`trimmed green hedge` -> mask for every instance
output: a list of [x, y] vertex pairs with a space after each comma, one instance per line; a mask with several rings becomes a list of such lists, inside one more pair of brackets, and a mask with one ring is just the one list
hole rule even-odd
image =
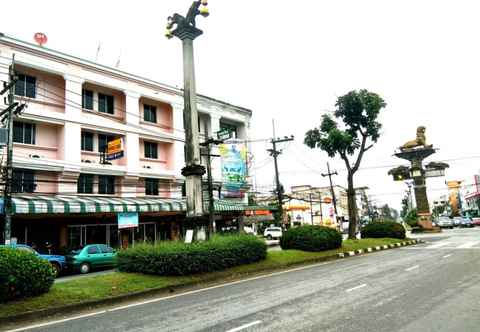
[[364, 226], [361, 231], [361, 238], [392, 238], [403, 239], [406, 237], [405, 233], [405, 229], [400, 223], [394, 222], [390, 222], [384, 221], [386, 222], [372, 222]]
[[267, 248], [265, 242], [251, 235], [236, 235], [220, 236], [216, 235], [210, 241], [188, 244], [173, 241], [163, 242], [154, 245], [148, 244], [143, 244], [118, 252], [118, 270], [126, 272], [136, 272], [148, 274], [163, 275], [188, 275], [192, 274], [216, 271], [239, 265], [253, 263], [262, 260], [266, 258]]
[[308, 226], [303, 226], [291, 228], [285, 232], [280, 240], [281, 249], [296, 249], [306, 251], [321, 251], [339, 248], [342, 243], [342, 236], [338, 231], [332, 228], [323, 226], [318, 226], [306, 225]]
[[5, 247], [0, 247], [0, 303], [19, 298], [35, 296], [48, 292], [54, 281], [55, 275], [53, 270], [49, 262], [39, 257], [32, 253], [16, 249]]

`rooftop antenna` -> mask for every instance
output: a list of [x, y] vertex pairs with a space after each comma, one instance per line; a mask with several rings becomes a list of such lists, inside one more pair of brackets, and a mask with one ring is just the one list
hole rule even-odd
[[118, 59], [115, 66], [117, 68], [119, 68], [120, 63], [121, 59], [122, 51], [120, 48], [120, 52], [118, 58]]
[[96, 53], [95, 62], [98, 62], [98, 59], [101, 48], [101, 42], [99, 42]]

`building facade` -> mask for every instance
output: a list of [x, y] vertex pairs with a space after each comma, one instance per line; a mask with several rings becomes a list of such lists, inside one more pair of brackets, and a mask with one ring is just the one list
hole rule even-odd
[[[8, 81], [8, 70], [14, 54], [17, 79], [15, 86], [15, 101], [28, 104], [26, 110], [14, 119], [13, 132], [13, 168], [14, 216], [12, 224], [13, 235], [19, 243], [36, 243], [37, 247], [47, 241], [57, 247], [75, 247], [94, 242], [115, 246], [129, 243], [179, 238], [186, 210], [182, 195], [183, 178], [181, 172], [184, 162], [183, 96], [182, 90], [154, 81], [0, 34], [0, 81]], [[223, 129], [230, 131], [235, 142], [247, 144], [252, 111], [204, 96], [199, 96], [198, 104], [201, 141]], [[139, 227], [123, 230], [118, 229], [117, 216], [124, 212], [139, 213]], [[212, 161], [213, 177], [220, 191], [222, 182], [221, 160], [215, 157]], [[110, 142], [121, 142], [119, 158], [110, 160], [107, 149]], [[1, 100], [0, 108], [6, 108]]]

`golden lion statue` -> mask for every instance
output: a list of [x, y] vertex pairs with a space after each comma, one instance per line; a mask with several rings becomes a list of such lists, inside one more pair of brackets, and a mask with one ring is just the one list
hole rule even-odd
[[425, 148], [431, 148], [432, 146], [433, 145], [428, 145], [426, 141], [426, 134], [425, 136], [426, 127], [422, 126], [418, 126], [416, 134], [416, 139], [411, 141], [406, 142], [405, 144], [400, 147], [399, 146], [400, 150], [404, 150], [411, 149], [421, 146]]

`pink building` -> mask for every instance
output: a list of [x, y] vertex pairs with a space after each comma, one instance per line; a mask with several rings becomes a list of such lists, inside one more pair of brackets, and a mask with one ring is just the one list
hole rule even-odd
[[[183, 181], [180, 170], [184, 165], [183, 97], [180, 90], [154, 81], [0, 34], [0, 80], [8, 81], [8, 68], [15, 54], [15, 68], [18, 78], [15, 88], [15, 100], [29, 105], [14, 121], [14, 218], [12, 224], [13, 235], [21, 243], [35, 243], [40, 245], [47, 241], [58, 248], [79, 246], [94, 242], [116, 246], [120, 244], [178, 238], [182, 231], [185, 207], [181, 189]], [[202, 136], [210, 135], [226, 127], [235, 132], [236, 138], [246, 140], [252, 111], [206, 97], [199, 97], [199, 106]], [[139, 228], [118, 231], [117, 214], [123, 212], [139, 212]], [[119, 138], [123, 141], [123, 158], [108, 161], [105, 157], [107, 143]], [[215, 181], [221, 183], [219, 160], [215, 160], [213, 164]]]

